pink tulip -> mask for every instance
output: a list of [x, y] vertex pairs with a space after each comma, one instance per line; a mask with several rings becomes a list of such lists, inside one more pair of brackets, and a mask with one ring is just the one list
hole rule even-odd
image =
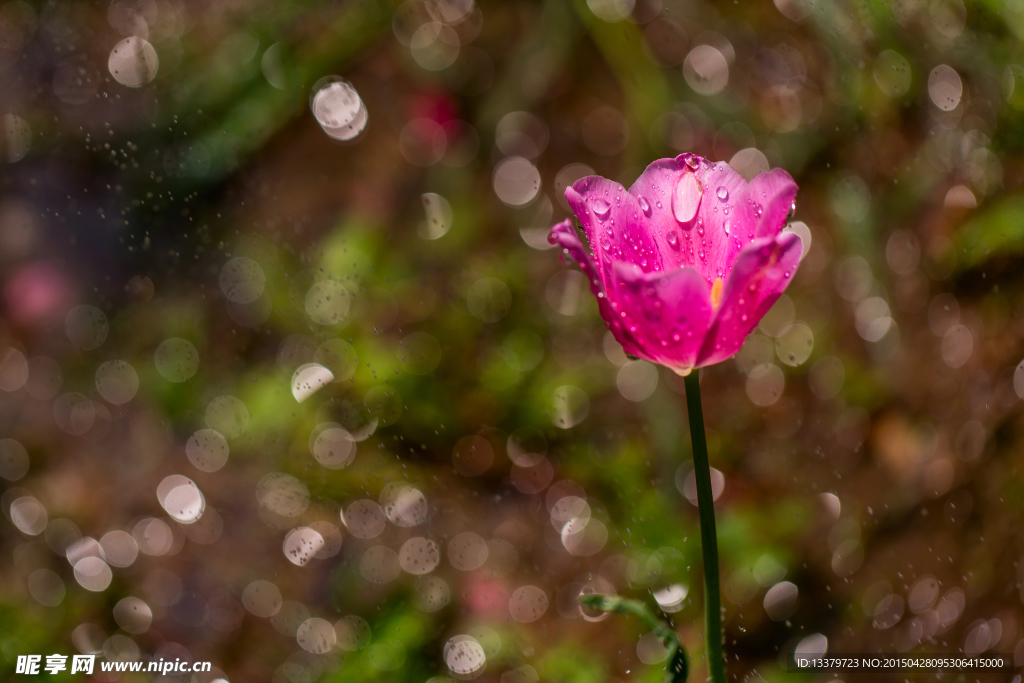
[[693, 369], [717, 363], [735, 354], [749, 334], [791, 281], [801, 257], [801, 241], [794, 232], [782, 232], [798, 189], [790, 175], [778, 167], [747, 182], [725, 162], [713, 163], [692, 153], [652, 162], [629, 190], [600, 176], [585, 176], [564, 192], [590, 243], [586, 249], [569, 219], [553, 226], [548, 237], [577, 262], [590, 281], [602, 317], [627, 354], [667, 366], [683, 376]]

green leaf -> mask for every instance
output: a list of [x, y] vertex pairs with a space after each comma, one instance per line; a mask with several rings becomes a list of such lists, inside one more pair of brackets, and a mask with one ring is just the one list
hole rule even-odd
[[688, 662], [685, 650], [676, 631], [665, 624], [643, 602], [614, 595], [587, 594], [577, 598], [580, 604], [591, 609], [599, 611], [631, 614], [642, 620], [664, 644], [668, 651], [666, 671], [664, 679], [665, 683], [684, 683], [688, 675]]
[[1018, 194], [1009, 197], [979, 212], [960, 228], [955, 237], [958, 271], [978, 266], [994, 256], [1005, 255], [1018, 255], [1024, 253], [1024, 195]]

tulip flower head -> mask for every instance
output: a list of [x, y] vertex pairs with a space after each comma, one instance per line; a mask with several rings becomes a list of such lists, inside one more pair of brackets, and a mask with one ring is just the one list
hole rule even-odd
[[586, 176], [565, 189], [565, 195], [590, 245], [587, 249], [569, 218], [552, 227], [548, 239], [577, 262], [589, 280], [604, 320], [627, 354], [667, 366], [682, 375], [733, 356], [792, 279], [801, 258], [801, 241], [795, 233], [783, 231], [798, 188], [789, 174], [780, 168], [760, 174], [748, 182], [726, 163], [714, 163], [691, 153], [652, 162], [628, 191], [619, 184], [599, 176]]

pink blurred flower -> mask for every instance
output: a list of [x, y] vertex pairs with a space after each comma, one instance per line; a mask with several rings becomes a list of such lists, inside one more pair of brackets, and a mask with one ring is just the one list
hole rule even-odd
[[458, 117], [458, 107], [456, 102], [443, 91], [430, 91], [413, 98], [410, 104], [410, 119], [427, 118], [441, 125]]
[[489, 580], [480, 576], [474, 575], [467, 580], [464, 586], [464, 603], [473, 614], [481, 617], [498, 619], [508, 616], [508, 611], [510, 594], [507, 586], [503, 582], [496, 580]]
[[548, 237], [581, 265], [598, 300], [600, 313], [626, 353], [669, 367], [683, 376], [694, 368], [715, 364], [735, 354], [749, 334], [791, 281], [801, 257], [801, 241], [795, 233], [782, 232], [798, 188], [789, 174], [780, 168], [758, 175], [748, 183], [726, 163], [713, 163], [692, 153], [653, 162], [627, 192], [620, 184], [598, 176], [582, 177], [564, 192], [590, 243], [586, 249], [569, 219], [552, 227]]
[[7, 311], [11, 320], [20, 325], [32, 326], [51, 323], [59, 319], [66, 313], [72, 297], [71, 284], [66, 275], [54, 265], [44, 262], [34, 262], [21, 267], [8, 280], [4, 289], [4, 297]]

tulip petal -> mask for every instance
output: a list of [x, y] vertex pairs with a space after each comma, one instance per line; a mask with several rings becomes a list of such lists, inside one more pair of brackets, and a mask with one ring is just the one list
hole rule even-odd
[[626, 353], [639, 356], [640, 350], [631, 336], [627, 332], [613, 310], [607, 288], [599, 270], [587, 249], [582, 243], [571, 220], [567, 219], [551, 227], [549, 234], [549, 242], [559, 245], [563, 249], [577, 262], [590, 283], [590, 287], [597, 300], [601, 317], [605, 320], [616, 339], [623, 347]]
[[[704, 160], [692, 154], [682, 154], [674, 158], [659, 159], [651, 163], [637, 179], [628, 192], [637, 199], [642, 212], [641, 219], [648, 225], [648, 231], [655, 242], [664, 262], [666, 270], [688, 266], [702, 267], [698, 264], [698, 251], [702, 249], [700, 235], [694, 230], [696, 220], [681, 223], [677, 220], [674, 208], [676, 189], [684, 177], [695, 173], [693, 166], [698, 167]], [[686, 207], [680, 207], [681, 214], [686, 217], [696, 214], [702, 197], [683, 192], [689, 201]], [[694, 201], [697, 205], [688, 205]]]
[[697, 365], [704, 366], [720, 362], [736, 354], [749, 334], [786, 288], [798, 266], [802, 248], [799, 236], [790, 231], [774, 237], [755, 239], [739, 253], [732, 268], [717, 315], [711, 324], [697, 360]]
[[617, 264], [615, 271], [617, 286], [616, 310], [625, 327], [642, 351], [639, 356], [664, 365], [684, 374], [697, 365], [698, 355], [713, 315], [708, 285], [702, 275], [692, 267], [679, 268], [665, 273], [643, 273], [634, 267], [624, 264]]
[[662, 262], [656, 246], [640, 216], [640, 208], [635, 199], [619, 184], [598, 176], [588, 176], [577, 181], [565, 190], [565, 196], [588, 238], [603, 280], [610, 293], [613, 289], [610, 280], [613, 264], [617, 262], [633, 263], [645, 272], [662, 271]]
[[777, 235], [786, 224], [786, 220], [793, 206], [798, 188], [792, 177], [784, 169], [776, 168], [766, 172], [760, 173], [750, 181], [748, 189], [754, 216], [757, 221], [755, 237], [769, 237]]
[[706, 260], [703, 264], [702, 272], [710, 283], [719, 278], [726, 279], [740, 251], [755, 238], [755, 216], [750, 202], [747, 182], [726, 162], [702, 164], [698, 172], [698, 179], [704, 189], [704, 198], [701, 204], [699, 220], [703, 223], [704, 237], [706, 244]]

